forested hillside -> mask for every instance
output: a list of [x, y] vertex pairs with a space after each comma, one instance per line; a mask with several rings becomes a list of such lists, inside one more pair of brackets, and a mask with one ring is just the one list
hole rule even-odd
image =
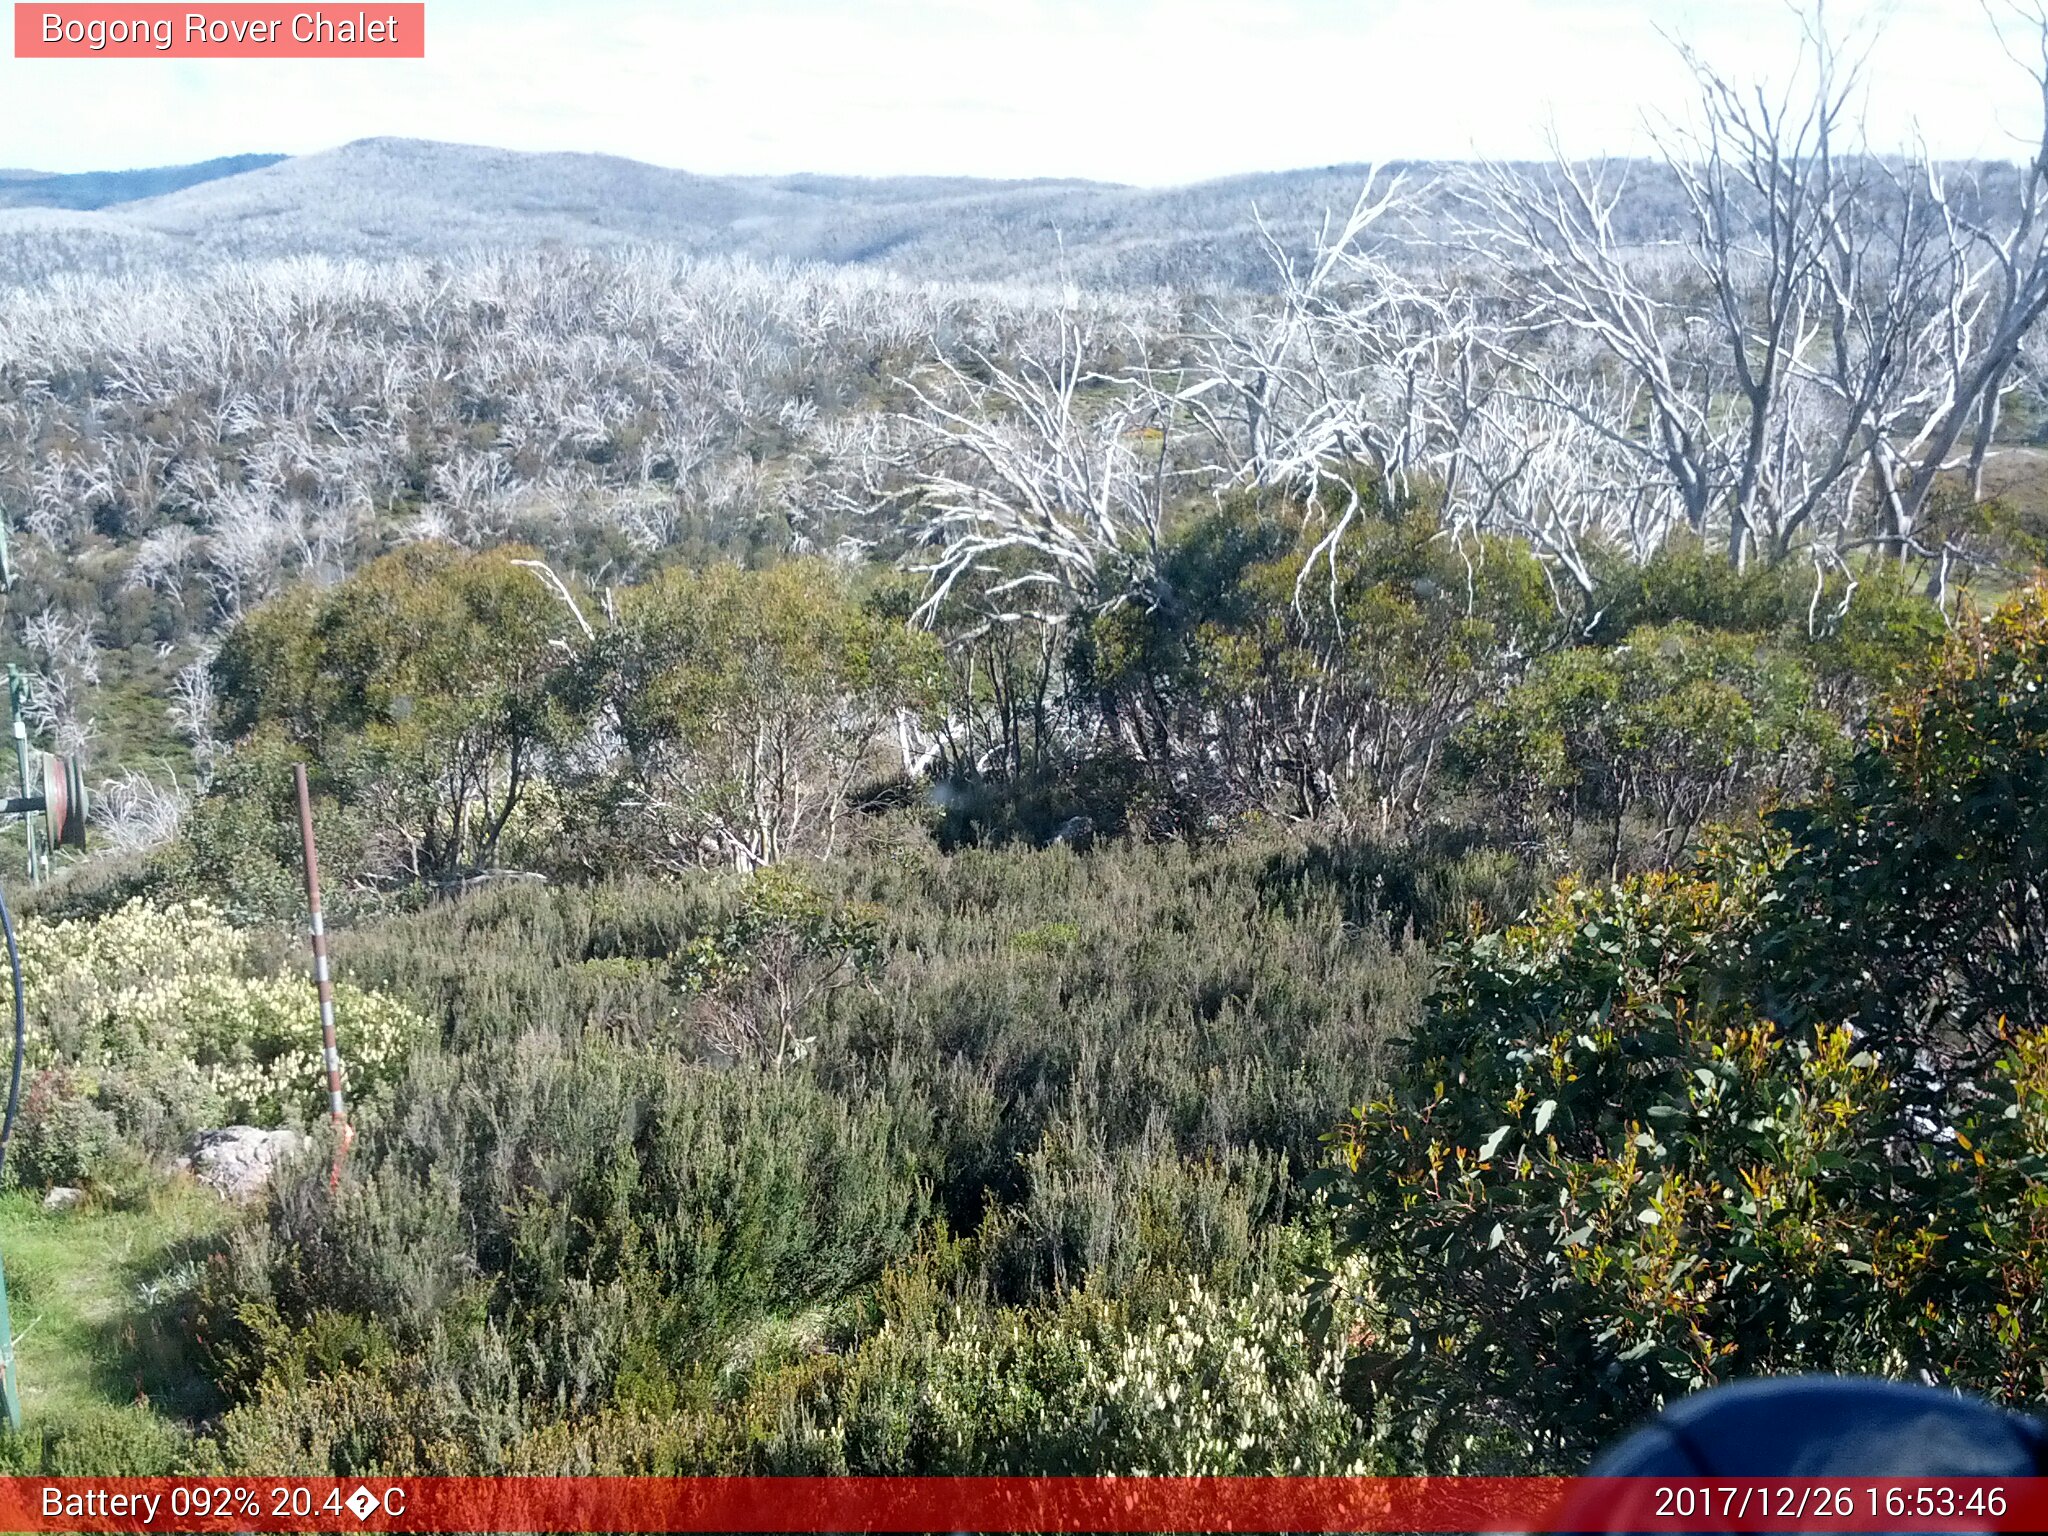
[[[936, 282], [1055, 282], [1205, 294], [1277, 288], [1271, 246], [1306, 261], [1332, 215], [1341, 216], [1372, 168], [1351, 164], [1232, 177], [1177, 187], [1136, 187], [1072, 180], [993, 181], [939, 177], [710, 176], [603, 155], [524, 153], [416, 140], [369, 139], [307, 156], [102, 175], [0, 180], [0, 286], [64, 275], [200, 271], [223, 260], [254, 262], [311, 255], [382, 261], [545, 246], [605, 252], [648, 246], [680, 255], [845, 266]], [[1688, 220], [1685, 186], [1665, 164], [1641, 160], [1573, 169], [1612, 183], [1618, 195], [1609, 216], [1620, 243], [1640, 250], [1683, 239]], [[1459, 165], [1421, 163], [1386, 167], [1406, 180], [1409, 196], [1381, 234], [1382, 249], [1426, 265], [1460, 245]], [[2009, 165], [1943, 166], [1965, 208], [1982, 201], [2007, 214], [2016, 190]], [[1540, 182], [1548, 167], [1522, 163], [1510, 173]], [[58, 220], [52, 209], [94, 210]]]
[[[1143, 188], [1070, 180], [990, 181], [961, 178], [748, 177], [699, 175], [610, 156], [524, 153], [404, 139], [374, 139], [218, 176], [183, 178], [201, 167], [132, 174], [124, 197], [103, 181], [43, 176], [0, 183], [0, 285], [71, 273], [201, 269], [217, 261], [320, 255], [386, 260], [549, 245], [596, 251], [651, 245], [680, 254], [865, 267], [936, 282], [1070, 280], [1100, 286], [1226, 291], [1274, 282], [1259, 228], [1262, 221], [1294, 251], [1306, 251], [1331, 207], [1352, 198], [1368, 168], [1355, 165], [1239, 177], [1177, 188]], [[1630, 225], [1637, 240], [1668, 226], [1677, 191], [1644, 166], [1645, 185], [1631, 198]], [[62, 224], [30, 208], [96, 209]], [[1409, 167], [1419, 182], [1432, 168]]]
[[[24, 281], [0, 294], [0, 504], [12, 544], [6, 633], [37, 744], [87, 760], [96, 840], [22, 902], [33, 1055], [0, 1221], [16, 1315], [58, 1319], [25, 1361], [31, 1429], [0, 1456], [61, 1471], [1213, 1472], [1566, 1469], [1658, 1403], [1734, 1375], [1815, 1368], [1920, 1376], [2027, 1403], [2044, 1392], [2041, 1199], [2048, 1173], [2041, 461], [2048, 157], [1995, 171], [1889, 162], [1854, 144], [1855, 71], [1817, 40], [1811, 112], [1776, 115], [1701, 66], [1701, 129], [1651, 175], [1656, 238], [1621, 167], [1471, 165], [1354, 176], [1327, 218], [1240, 227], [1188, 282], [1115, 243], [980, 268], [1020, 201], [1122, 200], [1113, 188], [920, 186], [961, 220], [890, 272], [850, 248], [779, 266], [657, 234], [681, 175], [610, 163], [560, 246], [507, 248], [488, 197], [444, 209], [451, 243], [275, 256], [311, 205], [238, 201], [419, 147], [385, 143], [208, 182], [132, 215], [174, 242], [231, 208], [255, 255]], [[294, 765], [312, 783], [354, 1134], [337, 1178], [305, 958]], [[893, 190], [803, 180], [690, 187], [727, 225], [855, 207], [896, 219]], [[227, 1124], [296, 1130], [247, 1204], [213, 1205], [177, 1161]], [[89, 1286], [55, 1268], [60, 1235], [118, 1233], [130, 1259]], [[1206, 241], [1166, 193], [1147, 216]]]
[[221, 177], [239, 175], [277, 162], [282, 156], [255, 154], [226, 157], [194, 164], [131, 170], [55, 174], [0, 169], [0, 207], [44, 207], [88, 210], [160, 196]]

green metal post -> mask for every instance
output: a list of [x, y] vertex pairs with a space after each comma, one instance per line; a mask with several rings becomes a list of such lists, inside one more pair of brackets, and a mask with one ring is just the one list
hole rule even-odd
[[0, 1401], [11, 1429], [18, 1433], [21, 1427], [20, 1389], [17, 1374], [14, 1345], [4, 1280], [4, 1273], [0, 1273]]
[[[13, 1335], [4, 1279], [4, 1268], [0, 1268], [0, 1402], [11, 1430], [18, 1434], [21, 1428], [21, 1404]], [[0, 1131], [0, 1158], [4, 1158], [6, 1133], [11, 1133], [17, 1105], [25, 1018], [22, 1013], [21, 978], [11, 919], [6, 917], [4, 899], [0, 899], [0, 922], [4, 922], [15, 1000], [17, 1029], [15, 1057], [4, 1131]], [[23, 797], [29, 795], [29, 771], [25, 727], [22, 720], [23, 683], [18, 666], [9, 665], [9, 689], [12, 719]], [[11, 591], [15, 576], [8, 548], [6, 516], [0, 513], [0, 591]], [[32, 817], [23, 817], [32, 884], [38, 877], [35, 830]]]
[[[21, 794], [25, 797], [31, 794], [29, 757], [23, 713], [25, 698], [25, 681], [18, 666], [11, 664], [7, 667], [12, 731], [18, 764]], [[40, 884], [41, 875], [34, 818], [23, 816], [29, 878], [32, 885]], [[0, 515], [0, 590], [11, 591], [15, 578], [9, 549], [6, 517]], [[0, 1295], [0, 1308], [4, 1308], [4, 1295]]]

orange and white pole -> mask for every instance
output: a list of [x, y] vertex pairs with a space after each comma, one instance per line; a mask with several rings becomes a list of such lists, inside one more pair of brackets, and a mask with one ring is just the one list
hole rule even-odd
[[338, 1187], [343, 1161], [353, 1135], [346, 1116], [334, 1007], [334, 993], [321, 905], [309, 786], [305, 764], [295, 764], [294, 773], [304, 860], [305, 879], [310, 919], [309, 926], [329, 1094], [329, 1103], [335, 1141], [330, 1187]]

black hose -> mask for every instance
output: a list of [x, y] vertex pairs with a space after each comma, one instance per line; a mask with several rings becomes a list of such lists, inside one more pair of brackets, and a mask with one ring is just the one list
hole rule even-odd
[[17, 939], [4, 893], [0, 893], [0, 931], [4, 936], [12, 980], [14, 1025], [14, 1048], [4, 1120], [0, 1122], [0, 1169], [4, 1169], [5, 1154], [16, 1122], [26, 1043], [25, 991]]

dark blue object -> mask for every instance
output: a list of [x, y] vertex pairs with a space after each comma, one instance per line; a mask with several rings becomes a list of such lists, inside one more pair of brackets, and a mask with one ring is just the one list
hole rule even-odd
[[1802, 1376], [1751, 1380], [1695, 1394], [1675, 1404], [1602, 1455], [1589, 1470], [1588, 1476], [1989, 1477], [2032, 1476], [2048, 1471], [2048, 1429], [2038, 1422], [1952, 1391], [1874, 1379]]
[[[1876, 1379], [1800, 1376], [1752, 1380], [1706, 1391], [1680, 1401], [1603, 1453], [1585, 1473], [1590, 1478], [1998, 1478], [2048, 1475], [2048, 1425], [1951, 1391]], [[1603, 1495], [1589, 1489], [1570, 1499], [1555, 1529], [1566, 1531], [1614, 1530]]]

